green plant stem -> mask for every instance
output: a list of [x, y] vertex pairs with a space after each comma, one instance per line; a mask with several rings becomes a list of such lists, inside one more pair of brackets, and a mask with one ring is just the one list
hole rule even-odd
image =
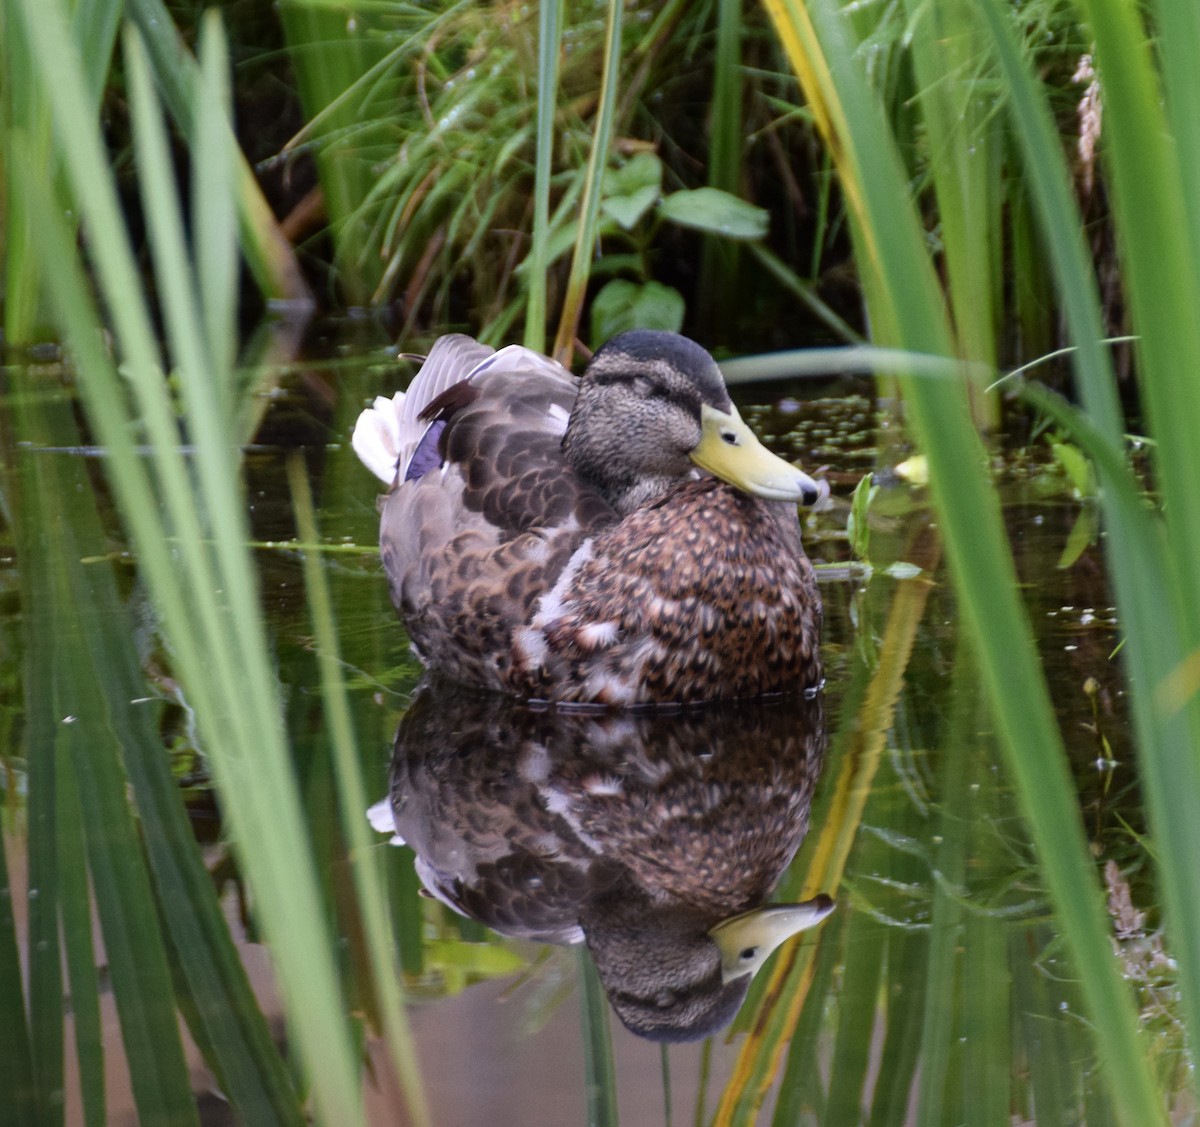
[[553, 348], [553, 356], [566, 366], [570, 365], [590, 271], [598, 220], [602, 182], [607, 165], [615, 106], [619, 96], [618, 83], [623, 6], [620, 0], [607, 0], [607, 17], [603, 71], [596, 120], [580, 206], [580, 217], [563, 307]]

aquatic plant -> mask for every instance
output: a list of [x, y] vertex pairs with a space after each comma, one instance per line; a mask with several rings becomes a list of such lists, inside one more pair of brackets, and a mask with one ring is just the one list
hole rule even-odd
[[[1072, 338], [1077, 388], [1087, 415], [1043, 393], [1033, 395], [1095, 460], [1101, 486], [1108, 560], [1120, 603], [1142, 774], [1156, 837], [1170, 939], [1180, 963], [1188, 1024], [1200, 1029], [1200, 900], [1186, 860], [1197, 854], [1194, 796], [1200, 793], [1200, 705], [1189, 670], [1197, 645], [1198, 520], [1194, 436], [1200, 405], [1189, 376], [1200, 360], [1200, 331], [1187, 311], [1200, 296], [1195, 262], [1200, 213], [1195, 204], [1200, 162], [1190, 141], [1194, 88], [1183, 78], [1186, 61], [1200, 46], [1187, 3], [1163, 3], [1157, 12], [1167, 49], [1155, 59], [1139, 15], [1121, 4], [1098, 0], [1080, 5], [1096, 37], [1095, 70], [1107, 110], [1106, 171], [1111, 178], [1138, 355], [1138, 383], [1154, 440], [1159, 503], [1150, 508], [1126, 461], [1118, 390], [1103, 339], [1101, 309], [1064, 158], [1052, 126], [1047, 100], [1000, 4], [950, 4], [922, 11], [913, 41], [925, 44], [934, 18], [969, 55], [971, 72], [1002, 77], [1012, 94], [1006, 106]], [[1161, 1122], [1163, 1115], [1131, 997], [1111, 952], [1098, 876], [1088, 854], [1049, 696], [1017, 592], [1011, 557], [971, 416], [966, 377], [955, 380], [901, 377], [908, 417], [925, 456], [951, 567], [994, 716], [1076, 964], [1120, 1116], [1130, 1123]], [[859, 30], [832, 2], [768, 4], [835, 161], [850, 215], [875, 341], [920, 352], [976, 360], [956, 301], [970, 292], [949, 270], [947, 307], [919, 216], [909, 203], [896, 137], [862, 69]], [[971, 166], [977, 134], [945, 119], [933, 91], [927, 128], [945, 130], [939, 155], [949, 169]], [[938, 207], [968, 206], [972, 180], [960, 175], [938, 183]], [[971, 253], [966, 231], [942, 226], [946, 257]], [[962, 71], [935, 76], [955, 91]], [[978, 97], [976, 85], [967, 82], [962, 96]]]

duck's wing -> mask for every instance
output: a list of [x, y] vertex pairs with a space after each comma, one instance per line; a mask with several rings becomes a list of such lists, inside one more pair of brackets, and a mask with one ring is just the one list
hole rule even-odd
[[[616, 514], [594, 489], [575, 476], [560, 446], [577, 390], [577, 381], [558, 365], [524, 348], [512, 346], [479, 359], [459, 380], [430, 395], [433, 387], [413, 387], [407, 395], [424, 404], [412, 417], [421, 429], [407, 456], [401, 452], [400, 471], [382, 510], [381, 553], [395, 602], [422, 657], [454, 678], [515, 692], [512, 633], [529, 621], [536, 600], [552, 588], [578, 546], [596, 529], [615, 522]], [[401, 412], [407, 418], [411, 408], [407, 397]], [[438, 357], [436, 345], [426, 366]]]
[[407, 390], [396, 392], [392, 398], [379, 397], [359, 415], [352, 437], [352, 445], [362, 463], [390, 487], [399, 475], [401, 481], [430, 424], [421, 418], [429, 405], [452, 387], [471, 377], [473, 373], [496, 357], [496, 351], [463, 334], [449, 334], [438, 339]]

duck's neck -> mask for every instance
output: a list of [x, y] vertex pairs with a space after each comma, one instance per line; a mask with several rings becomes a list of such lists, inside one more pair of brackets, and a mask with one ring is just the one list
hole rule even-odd
[[647, 444], [638, 427], [612, 428], [610, 415], [606, 421], [604, 408], [582, 393], [572, 412], [562, 444], [565, 455], [577, 474], [596, 488], [621, 516], [652, 504], [681, 482], [693, 476], [694, 467], [685, 454], [673, 455], [659, 446], [643, 450]]

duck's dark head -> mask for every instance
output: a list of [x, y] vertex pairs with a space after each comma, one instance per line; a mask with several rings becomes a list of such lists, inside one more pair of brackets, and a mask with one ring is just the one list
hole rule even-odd
[[714, 923], [709, 912], [682, 904], [655, 904], [645, 897], [609, 893], [586, 905], [579, 919], [607, 996], [619, 1018], [635, 1034], [656, 1041], [689, 1041], [712, 1035], [731, 1022], [746, 995], [752, 977], [785, 940], [821, 922], [833, 910], [834, 902], [823, 894], [803, 903], [764, 905]]
[[690, 475], [696, 465], [746, 492], [774, 500], [811, 504], [821, 495], [815, 480], [767, 450], [739, 416], [716, 363], [701, 346], [676, 333], [638, 329], [615, 336], [596, 352], [584, 373], [562, 446], [576, 471], [599, 488], [622, 515], [651, 502]]

